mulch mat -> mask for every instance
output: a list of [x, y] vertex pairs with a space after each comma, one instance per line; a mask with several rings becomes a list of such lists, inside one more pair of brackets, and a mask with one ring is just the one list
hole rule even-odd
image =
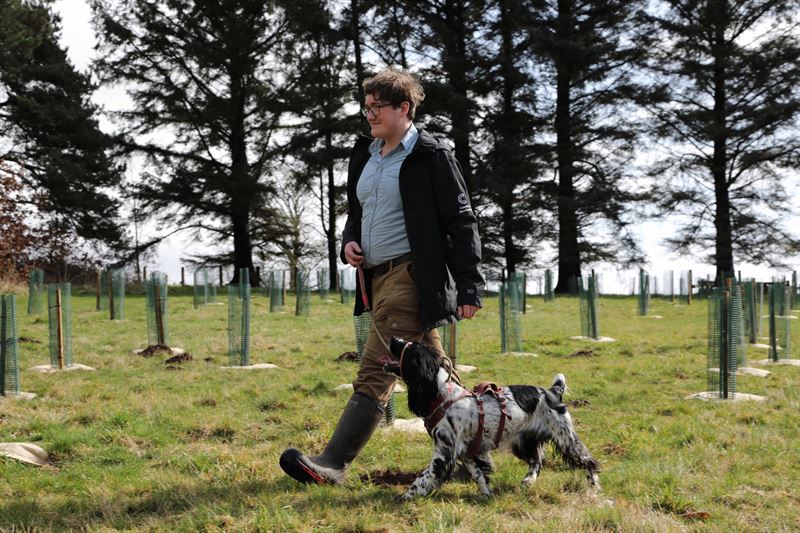
[[389, 486], [405, 486], [409, 485], [417, 478], [418, 474], [414, 472], [405, 472], [389, 469], [391, 470], [376, 471], [361, 475], [360, 478], [364, 483], [369, 483], [374, 485]]
[[334, 360], [339, 362], [344, 361], [354, 361], [354, 362], [358, 360], [358, 355], [356, 352], [352, 351], [347, 351], [349, 352], [344, 352], [338, 356], [338, 357]]

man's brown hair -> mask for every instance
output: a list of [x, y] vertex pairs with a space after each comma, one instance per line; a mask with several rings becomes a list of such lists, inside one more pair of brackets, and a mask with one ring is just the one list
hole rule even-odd
[[391, 103], [398, 108], [404, 100], [409, 103], [408, 119], [414, 119], [417, 106], [421, 104], [425, 97], [424, 89], [417, 78], [413, 75], [403, 70], [392, 68], [388, 68], [363, 81], [363, 88], [366, 95], [377, 95], [377, 99]]

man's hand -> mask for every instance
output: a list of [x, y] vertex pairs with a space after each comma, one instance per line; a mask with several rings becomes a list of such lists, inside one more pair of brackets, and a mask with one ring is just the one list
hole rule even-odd
[[469, 319], [473, 318], [477, 312], [480, 308], [476, 306], [469, 305], [457, 306], [457, 313], [460, 318], [464, 318]]
[[345, 245], [344, 251], [345, 259], [351, 266], [356, 267], [363, 264], [364, 260], [363, 253], [361, 248], [357, 242], [351, 241]]

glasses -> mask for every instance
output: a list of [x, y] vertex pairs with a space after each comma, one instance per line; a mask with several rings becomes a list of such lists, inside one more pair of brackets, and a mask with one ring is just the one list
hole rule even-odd
[[386, 103], [384, 104], [375, 105], [369, 106], [365, 106], [361, 111], [363, 116], [368, 118], [370, 114], [374, 117], [377, 117], [380, 113], [381, 108], [395, 105], [391, 103]]

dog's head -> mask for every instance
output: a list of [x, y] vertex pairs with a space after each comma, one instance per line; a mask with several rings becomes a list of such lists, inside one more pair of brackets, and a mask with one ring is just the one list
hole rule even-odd
[[383, 365], [384, 371], [401, 377], [408, 387], [408, 405], [410, 410], [417, 415], [424, 417], [429, 414], [429, 409], [438, 393], [437, 375], [441, 366], [441, 358], [432, 346], [417, 342], [408, 342], [398, 337], [392, 337], [390, 344], [390, 349], [397, 361], [388, 362]]

